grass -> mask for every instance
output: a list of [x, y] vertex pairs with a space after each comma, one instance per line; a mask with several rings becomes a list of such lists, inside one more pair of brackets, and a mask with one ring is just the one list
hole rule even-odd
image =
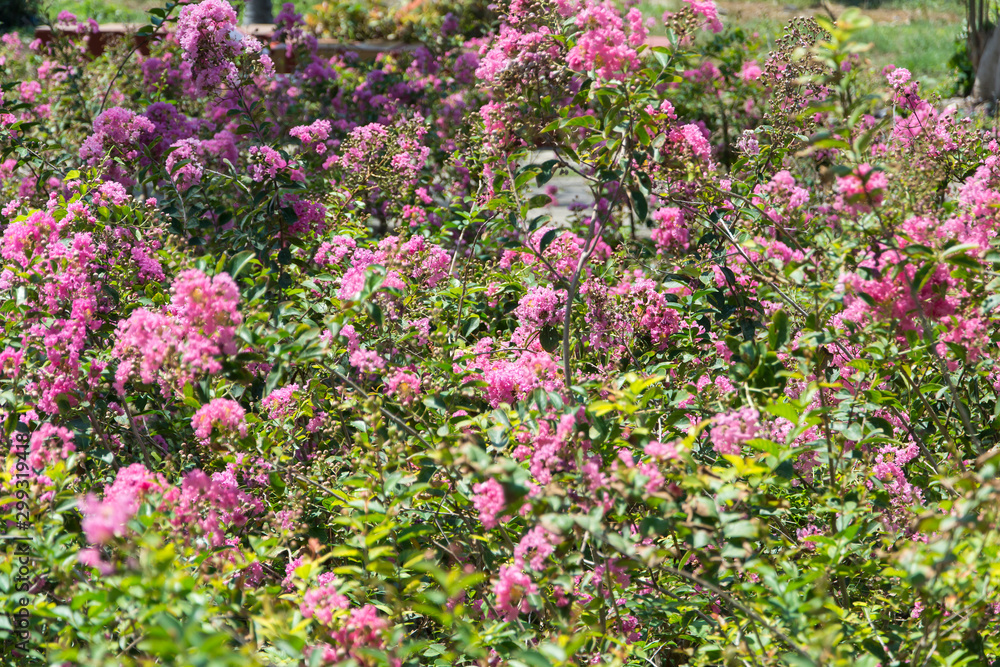
[[919, 81], [932, 88], [954, 77], [948, 63], [956, 48], [956, 40], [964, 29], [962, 24], [945, 25], [929, 21], [914, 21], [908, 26], [896, 26], [876, 25], [857, 34], [858, 42], [871, 42], [873, 46], [867, 55], [878, 69], [891, 64], [909, 69]]
[[[905, 67], [928, 88], [949, 88], [955, 76], [947, 63], [955, 50], [957, 39], [964, 29], [964, 3], [960, 0], [839, 0], [838, 4], [866, 9], [875, 22], [871, 28], [855, 33], [857, 42], [873, 44], [865, 56], [879, 69], [889, 64]], [[746, 31], [759, 33], [770, 48], [789, 19], [795, 15], [825, 13], [815, 0], [750, 0], [740, 3], [721, 1], [722, 7], [728, 11], [722, 18], [724, 24], [737, 24]], [[644, 14], [656, 20], [653, 34], [664, 34], [659, 18], [665, 10], [674, 10], [681, 4], [680, 0], [644, 0], [638, 5]]]
[[53, 19], [62, 11], [69, 11], [77, 16], [81, 20], [92, 18], [101, 23], [118, 22], [131, 23], [138, 22], [145, 23], [148, 19], [147, 10], [164, 4], [156, 1], [128, 0], [116, 2], [109, 2], [105, 0], [54, 0], [43, 4], [43, 9]]

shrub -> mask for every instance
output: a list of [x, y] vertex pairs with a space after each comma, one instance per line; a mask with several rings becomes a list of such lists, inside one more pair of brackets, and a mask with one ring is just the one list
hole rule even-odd
[[[924, 97], [905, 69], [870, 72], [851, 34], [867, 25], [856, 11], [835, 23], [793, 20], [771, 53], [753, 52], [707, 0], [691, 0], [665, 18], [670, 46], [649, 47], [641, 13], [596, 0], [510, 2], [487, 38], [468, 40], [450, 28], [408, 55], [323, 60], [293, 7], [285, 6], [276, 43], [268, 47], [237, 31], [235, 13], [221, 0], [155, 10], [147, 34], [176, 19], [176, 37], [156, 41], [147, 57], [121, 47], [93, 60], [82, 47], [88, 24], [46, 46], [3, 38], [2, 182], [0, 405], [6, 437], [3, 506], [12, 542], [0, 564], [1, 633], [15, 664], [176, 665], [879, 665], [990, 664], [1000, 653], [996, 609], [998, 349], [997, 142], [988, 127]], [[555, 178], [569, 173], [593, 195], [554, 220]], [[295, 64], [289, 74], [274, 73], [272, 52]]]

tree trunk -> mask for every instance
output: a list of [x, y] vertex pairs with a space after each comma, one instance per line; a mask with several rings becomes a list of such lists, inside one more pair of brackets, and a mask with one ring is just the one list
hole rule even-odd
[[974, 70], [978, 71], [981, 58], [992, 31], [992, 27], [989, 22], [989, 0], [966, 0], [968, 33], [967, 38], [967, 52]]
[[[268, 24], [273, 23], [272, 4], [271, 0], [246, 0], [243, 19], [243, 25], [256, 24]], [[973, 2], [976, 0], [967, 0]]]

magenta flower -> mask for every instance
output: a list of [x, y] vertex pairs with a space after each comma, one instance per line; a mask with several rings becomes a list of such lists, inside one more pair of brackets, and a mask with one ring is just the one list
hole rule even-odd
[[506, 505], [503, 487], [497, 480], [491, 478], [484, 482], [473, 485], [474, 496], [472, 500], [473, 505], [479, 513], [479, 517], [483, 527], [488, 530], [494, 528], [498, 523], [497, 517], [501, 514]]
[[714, 419], [715, 424], [712, 429], [711, 438], [713, 449], [721, 455], [732, 455], [739, 456], [741, 452], [741, 445], [756, 436], [760, 430], [759, 415], [756, 409], [751, 406], [747, 406], [736, 411], [717, 415]]
[[245, 420], [245, 411], [237, 402], [230, 399], [217, 398], [202, 406], [194, 415], [191, 420], [191, 424], [196, 436], [204, 441], [210, 437], [213, 426], [223, 432], [238, 433], [240, 437], [246, 437], [247, 431]]

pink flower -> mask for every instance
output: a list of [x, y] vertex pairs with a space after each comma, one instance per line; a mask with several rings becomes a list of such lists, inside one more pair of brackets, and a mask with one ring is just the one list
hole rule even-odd
[[519, 567], [524, 568], [526, 564], [536, 571], [544, 569], [544, 561], [555, 551], [555, 547], [560, 541], [558, 537], [542, 526], [535, 526], [524, 535], [514, 550], [514, 563]]
[[491, 478], [484, 482], [473, 485], [474, 496], [472, 500], [474, 506], [479, 513], [480, 520], [484, 528], [488, 530], [494, 528], [498, 523], [497, 518], [506, 506], [504, 491], [502, 486], [497, 480]]
[[315, 618], [324, 625], [331, 625], [335, 611], [348, 609], [350, 605], [348, 598], [337, 591], [338, 582], [330, 572], [319, 575], [319, 585], [307, 591], [300, 606], [300, 610], [304, 618]]
[[811, 523], [803, 528], [797, 529], [796, 536], [800, 541], [802, 548], [812, 551], [816, 550], [817, 544], [813, 541], [805, 539], [814, 535], [823, 535], [823, 531], [813, 524]]
[[715, 417], [711, 434], [712, 448], [721, 455], [741, 455], [741, 444], [755, 437], [760, 430], [759, 415], [755, 408], [748, 406], [737, 411], [721, 414]]
[[630, 46], [637, 48], [645, 42], [647, 36], [647, 32], [644, 23], [644, 18], [641, 11], [636, 7], [631, 7], [627, 13], [626, 18], [629, 25], [629, 35], [628, 42]]
[[41, 84], [37, 81], [25, 81], [20, 84], [19, 90], [24, 102], [31, 104], [34, 103], [37, 95], [42, 92]]
[[222, 368], [216, 357], [222, 354], [233, 354], [237, 351], [234, 338], [236, 328], [243, 320], [238, 310], [239, 292], [234, 281], [225, 273], [210, 278], [198, 270], [180, 271], [174, 284], [171, 305], [163, 312], [150, 311], [144, 308], [134, 311], [128, 319], [119, 323], [113, 352], [119, 359], [115, 387], [124, 394], [124, 385], [137, 371], [143, 383], [159, 382], [165, 395], [183, 388], [184, 384], [204, 372], [218, 372]]
[[102, 575], [106, 576], [114, 572], [114, 566], [102, 560], [101, 553], [97, 548], [90, 547], [80, 550], [77, 554], [77, 559], [82, 565], [97, 569]]
[[675, 445], [671, 442], [664, 443], [654, 440], [647, 444], [644, 450], [645, 453], [655, 459], [661, 460], [666, 459], [675, 459], [679, 458]]
[[135, 514], [147, 494], [165, 491], [167, 485], [162, 475], [151, 474], [142, 464], [133, 464], [119, 470], [114, 483], [106, 489], [104, 500], [99, 500], [93, 494], [89, 494], [80, 501], [80, 509], [84, 516], [81, 526], [88, 541], [92, 544], [102, 545], [108, 543], [115, 537], [124, 537], [126, 524]]
[[910, 71], [904, 68], [895, 67], [886, 74], [887, 81], [891, 87], [895, 89], [900, 88], [905, 85], [910, 81], [911, 77]]
[[527, 595], [538, 594], [538, 588], [529, 575], [525, 573], [515, 565], [505, 565], [500, 568], [498, 578], [494, 588], [496, 610], [509, 622], [513, 621], [518, 615], [531, 610], [531, 606], [527, 599]]
[[684, 250], [688, 249], [689, 232], [684, 223], [684, 216], [681, 210], [675, 207], [668, 207], [655, 210], [651, 217], [659, 225], [652, 231], [651, 236], [660, 252], [667, 252], [673, 250]]
[[[201, 160], [203, 148], [202, 142], [197, 139], [190, 138], [179, 140], [171, 145], [172, 150], [165, 162], [166, 169], [179, 190], [183, 192], [200, 182], [204, 167]], [[188, 162], [182, 166], [176, 167], [180, 162]]]
[[210, 477], [200, 470], [193, 470], [184, 476], [179, 492], [173, 488], [170, 500], [170, 507], [173, 511], [172, 525], [182, 535], [189, 539], [196, 536], [205, 540], [210, 548], [217, 548], [226, 544], [225, 533], [230, 529], [238, 529], [246, 524], [249, 517], [260, 513], [263, 509], [262, 503], [239, 488], [232, 470], [214, 473]]
[[405, 371], [396, 371], [386, 379], [386, 393], [390, 396], [398, 396], [404, 405], [409, 405], [421, 393], [421, 381], [418, 375]]
[[324, 153], [327, 145], [323, 143], [329, 136], [331, 125], [330, 120], [318, 120], [309, 125], [297, 126], [292, 128], [289, 132], [290, 136], [297, 138], [307, 146], [315, 142], [316, 144], [315, 151], [320, 154]]
[[356, 248], [356, 242], [352, 237], [337, 235], [328, 241], [321, 244], [315, 256], [316, 263], [322, 265], [333, 265], [340, 264], [342, 260]]
[[119, 498], [112, 501], [100, 501], [93, 494], [88, 494], [80, 503], [80, 509], [84, 516], [81, 526], [89, 543], [100, 545], [108, 543], [115, 537], [124, 536], [126, 523], [134, 515], [135, 509], [127, 499]]
[[108, 203], [115, 206], [120, 206], [126, 203], [131, 199], [131, 195], [128, 194], [120, 183], [113, 181], [108, 181], [100, 185], [94, 195], [94, 204], [101, 205]]
[[696, 15], [704, 16], [706, 20], [706, 25], [715, 33], [721, 32], [723, 27], [718, 17], [718, 10], [713, 0], [684, 0], [691, 8]]
[[260, 402], [261, 407], [267, 409], [269, 418], [273, 420], [282, 419], [294, 413], [295, 407], [293, 400], [295, 392], [299, 390], [299, 384], [291, 384], [282, 388], [274, 390]]
[[268, 146], [254, 146], [249, 149], [249, 171], [254, 181], [260, 182], [268, 178], [274, 179], [277, 175], [278, 171], [286, 168], [289, 165], [279, 152]]
[[217, 398], [202, 406], [194, 415], [191, 420], [191, 424], [196, 436], [204, 441], [208, 439], [214, 426], [225, 432], [237, 432], [241, 437], [246, 437], [247, 431], [245, 420], [245, 411], [237, 402], [230, 399]]
[[357, 350], [350, 355], [349, 360], [350, 364], [361, 372], [370, 373], [376, 373], [385, 368], [386, 362], [377, 352], [366, 350]]
[[609, 81], [623, 79], [629, 71], [639, 66], [639, 57], [630, 45], [623, 30], [623, 22], [617, 8], [610, 2], [606, 0], [602, 3], [587, 4], [578, 12], [575, 22], [581, 32], [577, 37], [576, 43], [566, 56], [566, 63], [571, 69], [579, 71], [594, 71], [598, 79]]
[[23, 354], [23, 350], [17, 350], [7, 347], [0, 354], [0, 371], [5, 377], [13, 379], [17, 377], [19, 373], [22, 361]]
[[224, 0], [204, 0], [200, 3], [183, 6], [178, 17], [176, 38], [182, 49], [182, 58], [190, 67], [193, 89], [198, 94], [216, 87], [236, 73], [234, 61], [244, 50], [244, 36], [237, 31], [237, 14], [230, 4]]
[[126, 185], [131, 185], [134, 181], [127, 176], [120, 165], [105, 158], [119, 158], [129, 162], [139, 157], [139, 142], [144, 133], [153, 133], [156, 127], [150, 120], [129, 110], [118, 107], [111, 107], [100, 114], [94, 119], [93, 126], [94, 132], [85, 139], [79, 150], [79, 156], [91, 166], [103, 166], [109, 180], [116, 180]]
[[762, 70], [756, 60], [744, 62], [739, 77], [745, 82], [749, 83], [760, 78], [762, 74]]
[[837, 189], [841, 196], [844, 205], [853, 210], [862, 210], [867, 209], [869, 203], [876, 205], [881, 204], [884, 192], [888, 185], [887, 175], [881, 171], [875, 171], [871, 165], [866, 163], [860, 165], [849, 175], [837, 178]]
[[73, 433], [68, 429], [48, 423], [44, 423], [32, 434], [29, 443], [29, 453], [26, 461], [32, 469], [40, 471], [59, 461], [63, 461], [76, 450], [73, 440]]
[[560, 303], [566, 299], [566, 290], [555, 290], [542, 286], [534, 286], [529, 288], [527, 294], [519, 300], [518, 306], [515, 312], [520, 323], [536, 328], [560, 322], [564, 316], [565, 308], [560, 308]]

